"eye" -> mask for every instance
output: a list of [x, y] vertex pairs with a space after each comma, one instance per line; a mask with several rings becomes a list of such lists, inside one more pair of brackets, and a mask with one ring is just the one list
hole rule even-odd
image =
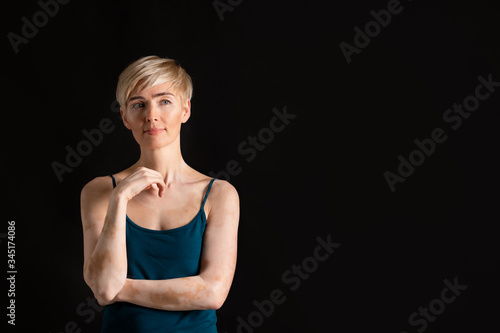
[[131, 107], [132, 109], [136, 109], [144, 107], [144, 104], [142, 103], [134, 103]]
[[162, 100], [160, 103], [163, 105], [167, 105], [172, 103], [168, 100]]

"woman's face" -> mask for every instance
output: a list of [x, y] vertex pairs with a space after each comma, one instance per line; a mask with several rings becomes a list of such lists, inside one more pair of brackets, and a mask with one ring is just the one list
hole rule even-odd
[[125, 126], [132, 131], [134, 137], [141, 147], [151, 149], [164, 147], [177, 140], [180, 134], [181, 124], [186, 122], [189, 118], [190, 114], [190, 101], [188, 100], [183, 103], [180, 94], [174, 89], [170, 88], [171, 83], [167, 82], [143, 90], [139, 92], [134, 90], [131, 94], [127, 102], [126, 110], [120, 110]]

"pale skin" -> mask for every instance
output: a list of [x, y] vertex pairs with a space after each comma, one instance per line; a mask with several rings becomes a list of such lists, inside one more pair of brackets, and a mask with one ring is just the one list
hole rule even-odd
[[164, 83], [139, 91], [132, 92], [126, 106], [121, 111], [124, 125], [129, 129], [140, 146], [140, 158], [134, 165], [114, 175], [118, 185], [113, 189], [111, 177], [97, 177], [84, 187], [81, 194], [81, 210], [84, 240], [84, 279], [92, 290], [100, 305], [108, 305], [118, 301], [122, 301], [160, 310], [199, 310], [220, 308], [227, 297], [234, 274], [236, 264], [237, 238], [239, 215], [239, 200], [237, 192], [231, 184], [222, 180], [215, 180], [204, 208], [207, 219], [203, 242], [199, 275], [165, 280], [136, 280], [127, 278], [126, 229], [126, 214], [137, 224], [145, 228], [156, 230], [173, 229], [189, 223], [198, 212], [209, 182], [211, 178], [198, 172], [184, 162], [180, 148], [180, 128], [191, 116], [190, 100], [184, 100], [179, 92]]

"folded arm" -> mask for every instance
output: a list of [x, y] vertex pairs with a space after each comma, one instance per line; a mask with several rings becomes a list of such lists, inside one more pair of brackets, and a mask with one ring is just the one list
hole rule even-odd
[[110, 194], [101, 192], [103, 179], [98, 179], [86, 185], [82, 191], [81, 203], [84, 238], [84, 278], [87, 284], [92, 290], [99, 303], [104, 305], [115, 297], [122, 288], [126, 280], [127, 264], [125, 237], [125, 224], [121, 221], [125, 219], [126, 202], [112, 195], [107, 206], [108, 199], [103, 197]]
[[214, 184], [210, 193], [209, 199], [206, 204], [207, 218], [207, 224], [204, 235], [201, 259], [200, 273], [194, 276], [163, 280], [139, 280], [127, 279], [123, 287], [114, 300], [127, 302], [151, 308], [176, 311], [191, 310], [217, 309], [221, 307], [227, 297], [235, 271], [237, 251], [237, 234], [239, 218], [239, 202], [238, 195], [233, 186], [226, 182], [218, 180]]
[[145, 190], [157, 191], [161, 198], [165, 186], [161, 174], [153, 170], [141, 167], [120, 182], [115, 189], [111, 189], [111, 179], [107, 177], [98, 177], [87, 184], [83, 189], [81, 195], [81, 211], [84, 242], [84, 265], [83, 269], [84, 279], [101, 305], [112, 303], [118, 293], [124, 286], [126, 282], [127, 266], [126, 241], [126, 209], [128, 201], [139, 193]]

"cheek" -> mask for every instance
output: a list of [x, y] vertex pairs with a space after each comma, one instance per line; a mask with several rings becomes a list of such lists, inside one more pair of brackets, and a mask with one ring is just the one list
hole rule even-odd
[[167, 114], [162, 118], [166, 127], [175, 128], [179, 127], [182, 122], [182, 114], [176, 110], [175, 112], [171, 112]]
[[139, 120], [138, 115], [134, 115], [133, 113], [129, 113], [126, 115], [127, 123], [128, 121], [128, 125], [133, 131], [133, 129], [141, 127], [142, 129], [143, 123], [140, 118]]

